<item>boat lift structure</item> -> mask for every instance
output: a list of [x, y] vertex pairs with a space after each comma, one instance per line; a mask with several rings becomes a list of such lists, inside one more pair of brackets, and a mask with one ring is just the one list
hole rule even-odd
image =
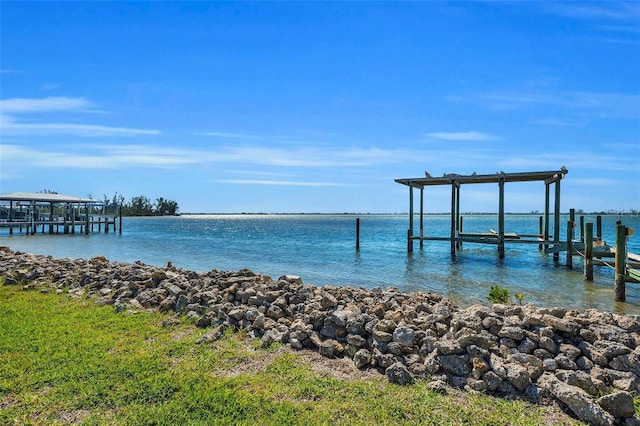
[[[569, 171], [563, 166], [560, 170], [550, 171], [511, 173], [499, 172], [495, 174], [485, 174], [481, 175], [474, 173], [470, 175], [446, 174], [441, 177], [434, 177], [425, 171], [425, 177], [402, 179], [395, 179], [396, 182], [409, 187], [409, 228], [407, 234], [407, 242], [408, 252], [413, 252], [413, 242], [418, 239], [421, 248], [425, 240], [436, 240], [444, 241], [449, 240], [451, 245], [451, 254], [455, 255], [457, 249], [462, 242], [493, 244], [497, 244], [499, 257], [504, 259], [505, 251], [505, 241], [516, 243], [531, 243], [546, 247], [550, 245], [561, 246], [560, 237], [560, 182]], [[538, 181], [544, 182], [545, 188], [545, 203], [544, 222], [540, 234], [522, 235], [505, 232], [504, 220], [505, 216], [504, 202], [505, 194], [505, 184], [516, 182], [531, 182]], [[463, 233], [460, 213], [460, 207], [461, 187], [468, 184], [498, 184], [498, 231], [486, 233]], [[449, 236], [427, 236], [424, 232], [424, 191], [425, 187], [444, 185], [451, 187], [451, 230]], [[419, 189], [420, 194], [419, 211], [419, 235], [414, 234], [414, 189]], [[554, 185], [554, 233], [550, 235], [550, 187]], [[556, 251], [553, 258], [557, 260], [559, 255]]]

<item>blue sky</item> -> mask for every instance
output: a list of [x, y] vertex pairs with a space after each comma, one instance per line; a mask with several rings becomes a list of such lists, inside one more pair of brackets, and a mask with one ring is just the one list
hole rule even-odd
[[[52, 190], [66, 194], [101, 198], [115, 194], [177, 200], [182, 212], [407, 212], [409, 189], [394, 182], [394, 178], [420, 177], [426, 169], [433, 175], [559, 170], [564, 165], [570, 170], [562, 184], [562, 211], [572, 207], [588, 211], [640, 209], [640, 2], [339, 2], [179, 2], [0, 2], [0, 192]], [[506, 185], [506, 210], [525, 212], [544, 209], [544, 183]], [[463, 188], [461, 210], [497, 212], [497, 185], [474, 185]], [[449, 188], [426, 189], [425, 211], [449, 211]]]

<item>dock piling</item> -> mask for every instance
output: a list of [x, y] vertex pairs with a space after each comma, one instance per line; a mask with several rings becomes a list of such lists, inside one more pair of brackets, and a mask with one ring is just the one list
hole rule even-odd
[[573, 255], [573, 229], [576, 223], [571, 220], [567, 221], [567, 244], [566, 267], [569, 269], [573, 269], [573, 261], [572, 263]]
[[356, 218], [356, 251], [359, 251], [360, 249], [360, 217]]
[[584, 272], [584, 279], [588, 281], [593, 281], [593, 223], [591, 222], [586, 223], [585, 246]]
[[616, 301], [625, 301], [626, 297], [626, 286], [625, 282], [626, 264], [626, 248], [627, 228], [622, 224], [620, 223], [616, 225], [616, 242], [615, 265], [614, 299]]

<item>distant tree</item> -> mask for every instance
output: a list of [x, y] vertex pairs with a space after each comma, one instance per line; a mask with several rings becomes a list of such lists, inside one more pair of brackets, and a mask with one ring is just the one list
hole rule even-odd
[[158, 215], [175, 215], [178, 210], [178, 203], [172, 200], [167, 200], [161, 197], [156, 200], [155, 209], [155, 213]]
[[116, 192], [113, 197], [112, 200], [112, 204], [117, 205], [124, 205], [125, 203], [125, 198], [122, 194], [118, 194], [118, 192]]
[[149, 216], [153, 215], [153, 206], [150, 200], [145, 196], [142, 195], [138, 196], [132, 197], [126, 208], [128, 215], [135, 216]]
[[48, 194], [58, 194], [58, 192], [51, 190], [45, 189], [40, 191], [39, 192], [39, 193]]

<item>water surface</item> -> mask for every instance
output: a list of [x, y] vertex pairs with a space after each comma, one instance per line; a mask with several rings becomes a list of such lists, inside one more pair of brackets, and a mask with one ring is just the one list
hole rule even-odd
[[[539, 251], [536, 245], [507, 243], [504, 260], [498, 259], [496, 246], [465, 243], [456, 257], [450, 256], [450, 242], [425, 241], [422, 251], [416, 241], [414, 254], [407, 254], [406, 232], [409, 222], [408, 215], [209, 215], [151, 218], [123, 218], [123, 233], [93, 233], [89, 235], [9, 235], [6, 229], [0, 231], [0, 245], [7, 245], [16, 250], [62, 257], [82, 258], [103, 255], [113, 261], [140, 261], [162, 267], [170, 261], [177, 267], [200, 271], [250, 269], [276, 278], [284, 274], [300, 275], [305, 283], [356, 286], [368, 288], [394, 286], [404, 291], [428, 291], [441, 293], [462, 306], [487, 302], [486, 297], [492, 285], [507, 287], [512, 295], [524, 293], [524, 301], [549, 306], [562, 306], [579, 309], [596, 308], [622, 314], [640, 314], [640, 285], [627, 283], [627, 303], [613, 303], [613, 269], [595, 266], [593, 283], [582, 280], [582, 260], [574, 256], [574, 270], [568, 270], [564, 265], [567, 254], [561, 253], [559, 263], [554, 263], [552, 256]], [[506, 232], [538, 233], [538, 215], [506, 215]], [[620, 220], [640, 233], [640, 216], [603, 216], [603, 238], [613, 246], [616, 220]], [[497, 215], [464, 216], [464, 232], [486, 232], [497, 227]], [[425, 235], [449, 236], [449, 215], [427, 215], [425, 219]], [[360, 252], [355, 250], [355, 217], [361, 218]], [[640, 254], [640, 234], [629, 238], [629, 250]], [[586, 216], [585, 222], [595, 222], [595, 217]], [[560, 224], [566, 224], [568, 217], [563, 214]], [[566, 235], [565, 226], [561, 226], [561, 235]]]

